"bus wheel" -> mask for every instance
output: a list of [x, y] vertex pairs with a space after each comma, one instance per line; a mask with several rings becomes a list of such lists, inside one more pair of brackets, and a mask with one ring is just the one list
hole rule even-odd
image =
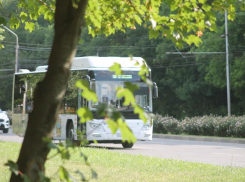
[[70, 123], [68, 127], [67, 139], [71, 141], [74, 141], [74, 128], [72, 123]]
[[67, 139], [72, 142], [72, 144], [76, 145], [77, 146], [81, 146], [81, 144], [79, 140], [74, 140], [74, 128], [72, 123], [70, 123], [68, 127]]
[[134, 144], [135, 143], [129, 143], [126, 141], [122, 143], [123, 148], [132, 148]]

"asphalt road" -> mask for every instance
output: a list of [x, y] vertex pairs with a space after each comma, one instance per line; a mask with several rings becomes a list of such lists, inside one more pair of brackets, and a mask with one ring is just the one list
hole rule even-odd
[[100, 147], [107, 147], [107, 148], [118, 152], [122, 152], [130, 154], [140, 155], [155, 157], [174, 159], [193, 162], [214, 164], [215, 165], [230, 166], [245, 167], [245, 144], [240, 144], [228, 143], [196, 141], [177, 140], [167, 139], [158, 139], [154, 138], [151, 142], [141, 142], [137, 141], [132, 149], [122, 149], [121, 144], [93, 144], [93, 146]]
[[12, 128], [10, 128], [8, 133], [2, 133], [4, 132], [0, 131], [0, 141], [4, 141], [17, 142], [22, 142], [23, 141], [23, 137], [20, 137], [12, 133]]
[[[227, 143], [216, 142], [194, 141], [183, 140], [163, 139], [155, 138], [151, 141], [147, 142], [137, 141], [132, 149], [123, 149], [121, 144], [91, 144], [90, 147], [105, 148], [118, 152], [122, 152], [130, 154], [147, 156], [164, 158], [175, 159], [186, 161], [205, 163], [213, 164], [215, 165], [230, 166], [245, 167], [245, 144]], [[7, 134], [5, 134], [0, 131], [0, 141], [5, 141], [22, 142], [24, 138], [12, 134], [12, 130]]]

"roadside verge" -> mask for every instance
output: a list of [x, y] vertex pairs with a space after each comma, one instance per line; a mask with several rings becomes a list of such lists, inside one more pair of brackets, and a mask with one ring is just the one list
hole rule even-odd
[[217, 142], [232, 143], [245, 144], [245, 139], [231, 138], [212, 137], [204, 136], [188, 136], [176, 135], [160, 134], [153, 134], [153, 138], [157, 138], [170, 139], [183, 140], [200, 141], [213, 142]]

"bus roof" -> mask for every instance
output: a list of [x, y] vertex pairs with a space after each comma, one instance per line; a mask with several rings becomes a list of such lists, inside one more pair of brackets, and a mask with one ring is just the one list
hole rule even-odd
[[[120, 64], [122, 68], [139, 68], [144, 64], [146, 64], [142, 57], [107, 57], [75, 57], [73, 60], [72, 68], [70, 69], [85, 68], [107, 68], [111, 67], [114, 63], [118, 63]], [[137, 62], [140, 64], [136, 65], [136, 63]]]
[[[144, 63], [147, 67], [147, 65], [143, 58], [139, 57], [95, 57], [90, 56], [92, 57], [76, 57], [73, 59], [73, 63], [71, 68], [72, 70], [87, 69], [100, 70], [107, 70], [115, 63], [119, 63], [121, 66], [122, 70], [125, 70], [125, 68], [132, 70], [140, 70], [140, 68]], [[42, 66], [38, 66], [34, 72], [30, 72], [30, 73], [41, 72], [46, 72], [48, 68], [48, 65], [44, 65]], [[20, 71], [20, 72], [16, 74], [24, 74], [28, 72], [26, 71]], [[137, 61], [139, 63], [136, 65]]]

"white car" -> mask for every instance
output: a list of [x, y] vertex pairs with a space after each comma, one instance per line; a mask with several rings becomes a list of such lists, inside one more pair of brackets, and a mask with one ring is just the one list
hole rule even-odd
[[4, 133], [8, 133], [10, 125], [10, 122], [8, 117], [5, 111], [2, 111], [0, 108], [0, 130], [4, 131], [2, 132]]

